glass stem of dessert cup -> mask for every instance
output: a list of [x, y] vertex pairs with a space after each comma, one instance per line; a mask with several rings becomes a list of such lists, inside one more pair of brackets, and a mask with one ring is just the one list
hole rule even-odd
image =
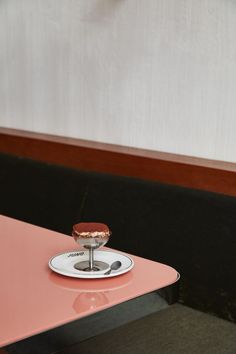
[[89, 249], [89, 271], [93, 271], [94, 269], [94, 249], [95, 248], [91, 247]]

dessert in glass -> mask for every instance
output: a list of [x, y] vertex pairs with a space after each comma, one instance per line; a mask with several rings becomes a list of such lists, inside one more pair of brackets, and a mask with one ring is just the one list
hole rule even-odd
[[109, 239], [111, 232], [106, 224], [101, 223], [87, 222], [81, 222], [73, 226], [72, 236], [74, 237], [74, 240], [84, 248], [89, 251], [89, 257], [88, 261], [77, 262], [74, 266], [76, 269], [88, 272], [105, 271], [109, 268], [109, 264], [98, 260], [94, 260], [94, 250], [95, 250], [105, 245]]

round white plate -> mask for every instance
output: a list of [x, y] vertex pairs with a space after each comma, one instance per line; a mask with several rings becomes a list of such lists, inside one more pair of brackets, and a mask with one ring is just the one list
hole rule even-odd
[[72, 277], [79, 278], [92, 279], [105, 278], [117, 276], [125, 273], [131, 270], [134, 266], [134, 262], [129, 256], [115, 252], [109, 251], [94, 251], [94, 259], [100, 261], [107, 262], [110, 266], [115, 261], [121, 261], [121, 266], [118, 270], [110, 272], [112, 273], [105, 275], [104, 273], [107, 271], [101, 272], [87, 272], [78, 270], [74, 268], [74, 264], [81, 261], [89, 260], [89, 255], [88, 251], [73, 251], [57, 255], [53, 257], [49, 260], [49, 265], [50, 269], [57, 273], [67, 276]]

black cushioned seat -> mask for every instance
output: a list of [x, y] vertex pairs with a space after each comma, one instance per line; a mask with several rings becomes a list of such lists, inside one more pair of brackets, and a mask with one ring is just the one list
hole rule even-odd
[[236, 322], [236, 285], [234, 281], [236, 274], [235, 260], [236, 256], [236, 198], [224, 195], [174, 186], [131, 178], [98, 174], [90, 176], [86, 195], [80, 217], [85, 221], [96, 220], [103, 220], [111, 227], [113, 234], [109, 242], [109, 246], [156, 261], [168, 264], [178, 270], [181, 275], [179, 301], [184, 304], [202, 311], [215, 314], [225, 319]]
[[0, 212], [5, 215], [59, 232], [67, 234], [71, 234], [72, 225], [80, 218], [80, 209], [83, 204], [83, 199], [87, 189], [88, 181], [88, 177], [86, 173], [79, 172], [75, 170], [49, 164], [40, 163], [36, 161], [19, 157], [2, 154], [0, 154]]
[[220, 319], [214, 317], [178, 304], [177, 304], [156, 313], [100, 335], [82, 342], [58, 352], [58, 354], [149, 354], [236, 354], [236, 325], [227, 321]]

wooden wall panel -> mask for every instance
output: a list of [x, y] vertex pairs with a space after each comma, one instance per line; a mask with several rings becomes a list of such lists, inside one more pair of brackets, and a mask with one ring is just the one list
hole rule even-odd
[[130, 176], [193, 188], [201, 189], [236, 196], [236, 164], [190, 157], [146, 150], [131, 148], [87, 141], [83, 140], [33, 133], [17, 130], [2, 128], [0, 131], [0, 151], [11, 154], [28, 157], [41, 161], [58, 164], [79, 169], [93, 171], [102, 172], [126, 176]]

